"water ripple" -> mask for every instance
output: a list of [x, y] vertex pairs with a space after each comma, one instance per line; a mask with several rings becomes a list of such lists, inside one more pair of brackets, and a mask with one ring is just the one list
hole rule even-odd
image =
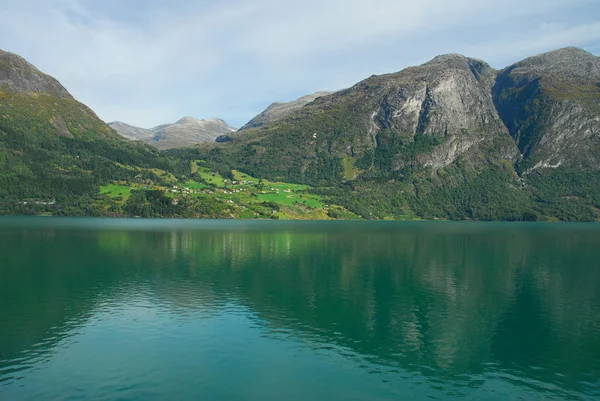
[[81, 225], [0, 232], [0, 395], [10, 401], [44, 399], [144, 400], [165, 399], [329, 400], [334, 399], [378, 400], [393, 399], [593, 399], [600, 396], [600, 301], [597, 290], [600, 274], [597, 264], [600, 231], [572, 228], [538, 229], [536, 225], [477, 228], [468, 225], [373, 229], [332, 229], [317, 224], [318, 229], [187, 230], [143, 230], [137, 221], [134, 230], [81, 230]]

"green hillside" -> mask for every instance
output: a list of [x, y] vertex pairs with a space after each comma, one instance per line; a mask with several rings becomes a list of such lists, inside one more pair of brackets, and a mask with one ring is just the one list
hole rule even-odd
[[322, 97], [279, 120], [239, 131], [232, 142], [177, 152], [177, 157], [205, 159], [214, 169], [234, 168], [259, 177], [313, 185], [316, 191], [364, 218], [395, 219], [416, 217], [427, 219], [594, 221], [600, 219], [600, 126], [598, 118], [600, 107], [600, 59], [579, 49], [567, 48], [533, 57], [496, 72], [484, 62], [457, 55], [440, 56], [421, 66], [408, 68], [398, 73], [371, 77], [346, 90]]
[[600, 108], [600, 60], [580, 49], [566, 48], [528, 59], [497, 72], [484, 62], [455, 54], [440, 56], [423, 65], [392, 74], [371, 77], [343, 91], [315, 96], [313, 101], [231, 135], [231, 141], [161, 152], [144, 144], [126, 141], [96, 116], [92, 110], [75, 100], [60, 83], [14, 54], [0, 51], [0, 214], [216, 218], [323, 219], [402, 219], [600, 221], [600, 142], [598, 116]]
[[55, 214], [102, 214], [104, 200], [97, 196], [99, 186], [115, 180], [127, 180], [144, 179], [159, 183], [164, 180], [160, 172], [167, 170], [184, 174], [187, 170], [179, 166], [172, 160], [161, 157], [158, 152], [148, 147], [128, 143], [120, 138], [87, 107], [70, 98], [61, 98], [45, 93], [16, 93], [2, 91], [0, 97], [0, 212], [5, 213], [36, 213], [36, 203], [56, 202]]

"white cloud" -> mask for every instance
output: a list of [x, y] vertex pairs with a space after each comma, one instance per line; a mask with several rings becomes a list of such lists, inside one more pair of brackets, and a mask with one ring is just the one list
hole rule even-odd
[[593, 19], [596, 0], [507, 0], [500, 2], [489, 0], [422, 0], [417, 2], [404, 0], [306, 0], [302, 2], [275, 0], [169, 1], [150, 0], [137, 3], [111, 0], [4, 0], [0, 6], [0, 48], [21, 54], [44, 71], [54, 75], [79, 99], [93, 108], [105, 120], [121, 120], [144, 127], [175, 120], [184, 115], [222, 117], [236, 124], [242, 124], [272, 101], [283, 100], [321, 89], [335, 89], [350, 85], [373, 73], [390, 72], [428, 59], [439, 53], [456, 51], [487, 59], [496, 65], [551, 48], [569, 45], [598, 45], [600, 16]]

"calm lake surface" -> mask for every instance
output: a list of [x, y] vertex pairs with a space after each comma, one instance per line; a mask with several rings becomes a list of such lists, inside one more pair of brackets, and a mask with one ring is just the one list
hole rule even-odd
[[600, 225], [477, 223], [330, 222], [281, 222], [20, 218], [0, 218], [0, 400], [371, 400], [591, 400], [600, 398]]

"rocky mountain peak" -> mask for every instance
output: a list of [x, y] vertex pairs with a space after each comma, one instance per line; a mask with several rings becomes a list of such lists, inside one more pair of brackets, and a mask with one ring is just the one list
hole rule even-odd
[[190, 116], [186, 116], [176, 121], [176, 124], [196, 124], [202, 121], [200, 120]]
[[556, 50], [534, 56], [512, 65], [506, 69], [512, 74], [523, 75], [543, 74], [547, 75], [551, 75], [555, 78], [566, 80], [586, 80], [595, 79], [600, 80], [600, 58], [577, 47], [568, 47]]
[[496, 74], [496, 71], [485, 62], [481, 60], [464, 56], [464, 55], [456, 53], [447, 54], [438, 56], [421, 66], [422, 67], [452, 69], [471, 71], [478, 81], [489, 79]]
[[152, 138], [154, 134], [153, 134], [152, 130], [138, 127], [127, 124], [120, 121], [115, 121], [107, 124], [116, 131], [120, 135], [125, 138], [133, 141], [138, 140], [148, 140]]
[[164, 124], [148, 129], [132, 126], [118, 121], [108, 124], [120, 135], [130, 140], [138, 140], [156, 147], [160, 149], [179, 148], [191, 147], [204, 142], [214, 142], [217, 137], [235, 132], [236, 129], [228, 125], [224, 120], [217, 118], [210, 118], [201, 120], [190, 116], [186, 116], [171, 124]]
[[493, 90], [494, 100], [499, 114], [515, 140], [523, 156], [522, 170], [530, 171], [540, 168], [555, 168], [562, 165], [580, 168], [600, 169], [600, 137], [596, 134], [600, 129], [600, 122], [598, 118], [598, 108], [600, 104], [600, 58], [578, 48], [568, 47], [534, 56], [512, 65], [501, 71]]
[[203, 120], [204, 121], [208, 123], [224, 124], [228, 124], [222, 119], [218, 118], [208, 118]]
[[466, 63], [469, 58], [461, 54], [457, 53], [447, 53], [449, 54], [438, 55], [424, 65], [443, 64], [454, 64], [452, 63], [462, 64]]
[[61, 98], [66, 98], [73, 99], [69, 93], [57, 80], [50, 76], [43, 73], [23, 58], [15, 54], [0, 50], [0, 90], [6, 90], [11, 92], [24, 93], [36, 92], [52, 94]]
[[281, 120], [291, 114], [314, 101], [318, 98], [332, 94], [333, 92], [320, 91], [315, 93], [303, 96], [295, 100], [288, 102], [276, 102], [267, 107], [263, 112], [256, 116], [239, 130], [259, 127], [269, 123]]

